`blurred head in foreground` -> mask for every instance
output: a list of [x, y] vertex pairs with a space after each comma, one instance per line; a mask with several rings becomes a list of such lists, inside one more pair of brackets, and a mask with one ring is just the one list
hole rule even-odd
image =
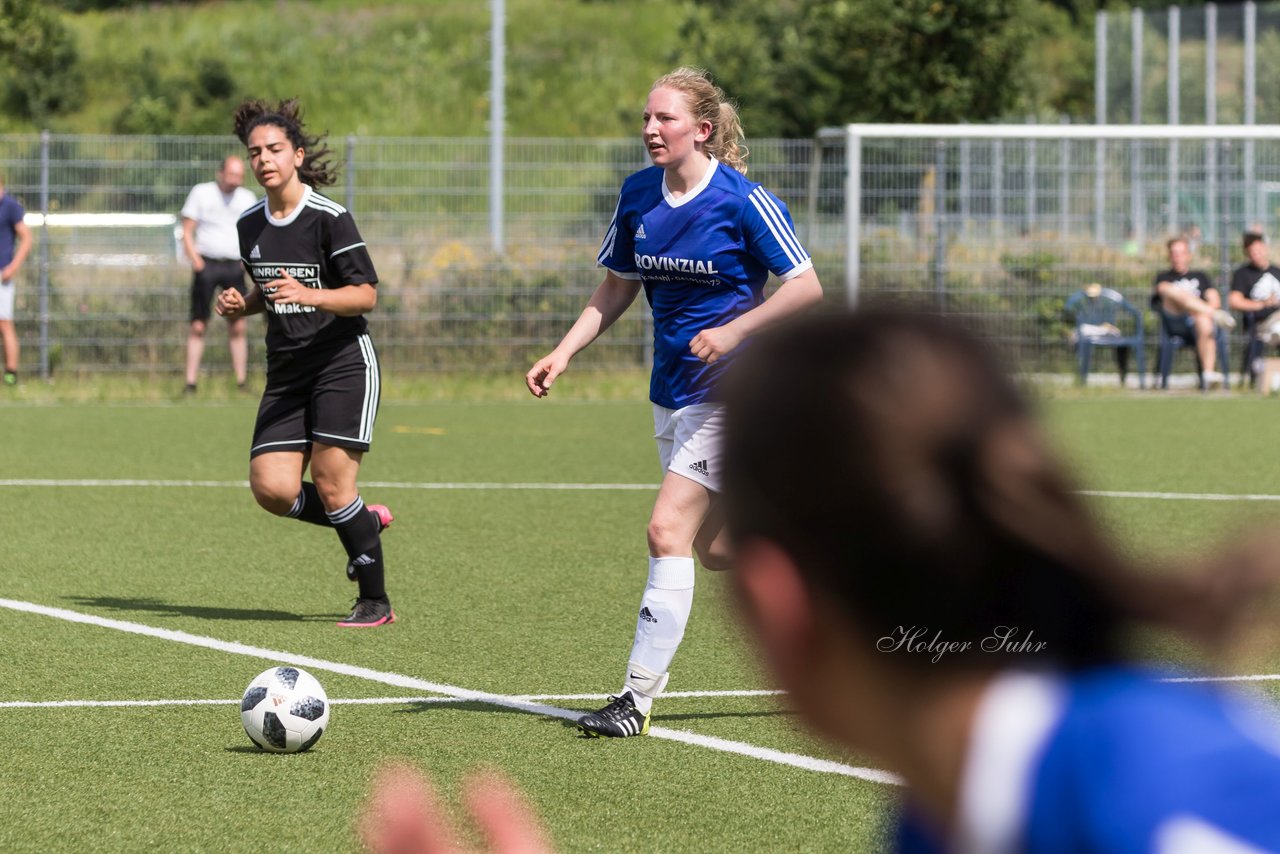
[[[1280, 796], [1280, 756], [1259, 747], [1229, 721], [1219, 696], [1200, 687], [1162, 682], [1152, 672], [1124, 662], [1124, 630], [1136, 622], [1152, 622], [1208, 639], [1222, 631], [1243, 601], [1258, 562], [1242, 551], [1195, 572], [1157, 573], [1132, 566], [1109, 544], [1046, 445], [1023, 399], [990, 351], [973, 336], [935, 317], [894, 310], [808, 317], [760, 335], [734, 368], [727, 391], [723, 502], [735, 550], [733, 576], [748, 623], [772, 671], [805, 721], [846, 748], [869, 752], [903, 775], [911, 787], [908, 829], [904, 837], [967, 850], [1038, 850], [1037, 828], [1080, 827], [1061, 850], [1110, 850], [1089, 833], [1113, 819], [1145, 839], [1161, 830], [1165, 816], [1237, 808], [1236, 818], [1219, 824], [1248, 839], [1280, 842], [1280, 820], [1251, 803]], [[983, 805], [1010, 797], [1028, 812], [1011, 809], [996, 841], [983, 828]], [[1112, 774], [1126, 797], [1102, 797], [1092, 768], [1120, 765]], [[1259, 788], [1224, 808], [1223, 790], [1238, 798], [1240, 768], [1248, 768]], [[1198, 781], [1175, 793], [1166, 776]]]
[[[1024, 656], [1074, 667], [1113, 659], [1120, 605], [1108, 587], [1125, 572], [1045, 446], [1023, 399], [986, 347], [956, 327], [924, 314], [878, 311], [810, 318], [761, 339], [743, 358], [748, 363], [735, 374], [728, 401], [725, 501], [731, 529], [748, 570], [760, 550], [787, 555], [811, 595], [864, 640], [874, 642], [902, 626], [923, 625], [954, 639], [979, 638], [996, 626], [1021, 626], [1046, 644], [1042, 651], [994, 660], [976, 646], [945, 656], [944, 668], [989, 671]], [[902, 657], [901, 664], [935, 675], [939, 668], [926, 657]]]

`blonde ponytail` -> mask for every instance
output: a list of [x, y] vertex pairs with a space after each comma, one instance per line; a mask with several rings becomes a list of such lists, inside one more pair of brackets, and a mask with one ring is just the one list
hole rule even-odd
[[737, 109], [727, 100], [723, 91], [712, 82], [707, 72], [701, 69], [690, 67], [681, 67], [659, 78], [650, 89], [671, 88], [684, 94], [691, 114], [696, 122], [708, 121], [712, 126], [711, 135], [704, 145], [704, 149], [717, 160], [742, 173], [747, 172], [746, 159], [749, 153], [743, 142], [744, 135]]

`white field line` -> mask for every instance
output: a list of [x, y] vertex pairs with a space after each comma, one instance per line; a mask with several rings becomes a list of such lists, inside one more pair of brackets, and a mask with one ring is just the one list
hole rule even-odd
[[[207, 699], [104, 700], [8, 701], [0, 701], [0, 708], [113, 708], [218, 705], [240, 704], [240, 699]], [[462, 698], [443, 696], [405, 696], [407, 697], [330, 698], [328, 702], [334, 705], [372, 705], [445, 704], [465, 702]], [[786, 693], [779, 690], [723, 690], [719, 691], [699, 691], [665, 692], [662, 698], [747, 697], [775, 696]], [[539, 700], [572, 700], [603, 701], [609, 698], [604, 694], [561, 694], [557, 695], [507, 695], [514, 699], [526, 701]]]
[[[516, 483], [492, 482], [416, 482], [364, 481], [362, 486], [372, 488], [418, 490], [505, 490], [584, 491], [652, 491], [658, 488], [658, 483], [576, 483], [538, 482]], [[25, 479], [0, 479], [0, 487], [139, 487], [170, 488], [248, 488], [248, 481], [136, 479], [61, 479], [29, 478]], [[1262, 494], [1187, 493], [1146, 491], [1079, 490], [1078, 494], [1094, 497], [1129, 499], [1208, 501], [1247, 501], [1280, 502], [1280, 494]]]
[[[98, 700], [79, 699], [44, 701], [0, 701], [0, 709], [73, 708], [113, 708], [218, 705], [231, 705], [240, 703], [239, 699], [202, 699]], [[450, 696], [403, 696], [399, 697], [330, 698], [329, 702], [334, 705], [406, 705], [415, 704], [430, 705], [468, 702], [467, 698]], [[662, 699], [724, 697], [760, 697], [785, 695], [785, 691], [768, 689], [681, 691], [663, 693]], [[1229, 676], [1170, 677], [1156, 680], [1171, 683], [1212, 683], [1280, 681], [1280, 674], [1246, 674]], [[508, 699], [519, 701], [605, 701], [610, 695], [593, 693], [574, 694], [539, 694], [505, 695]]]
[[1268, 494], [1233, 494], [1124, 491], [1080, 490], [1078, 494], [1095, 497], [1161, 500], [1218, 501], [1258, 501], [1271, 502], [1280, 501], [1280, 495]]
[[[579, 716], [577, 712], [517, 697], [489, 693], [372, 669], [166, 629], [0, 597], [0, 607], [77, 623], [97, 626], [223, 652], [291, 664], [308, 669], [337, 673], [402, 688], [442, 694], [457, 700], [477, 702], [565, 720], [574, 720]], [[900, 778], [883, 770], [853, 766], [728, 740], [708, 737], [660, 727], [651, 727], [650, 736], [703, 747], [812, 771], [839, 774], [884, 784], [901, 784]]]

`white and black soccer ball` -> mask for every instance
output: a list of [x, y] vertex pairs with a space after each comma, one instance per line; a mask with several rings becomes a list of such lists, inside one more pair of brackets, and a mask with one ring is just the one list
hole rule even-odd
[[318, 741], [327, 726], [329, 718], [329, 704], [326, 693], [318, 681], [306, 671], [290, 666], [281, 666], [266, 670], [253, 679], [244, 693], [241, 705], [241, 721], [248, 736], [261, 749], [279, 754], [306, 751]]

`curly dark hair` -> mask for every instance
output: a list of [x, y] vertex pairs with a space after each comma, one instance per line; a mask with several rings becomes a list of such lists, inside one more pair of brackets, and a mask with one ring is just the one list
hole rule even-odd
[[315, 187], [327, 186], [336, 183], [336, 174], [330, 160], [331, 150], [323, 144], [325, 134], [307, 135], [302, 116], [302, 107], [297, 99], [287, 99], [274, 103], [261, 99], [250, 99], [240, 104], [233, 113], [233, 127], [235, 135], [247, 146], [250, 133], [259, 126], [270, 125], [281, 128], [295, 149], [305, 150], [304, 161], [298, 171], [302, 183]]

